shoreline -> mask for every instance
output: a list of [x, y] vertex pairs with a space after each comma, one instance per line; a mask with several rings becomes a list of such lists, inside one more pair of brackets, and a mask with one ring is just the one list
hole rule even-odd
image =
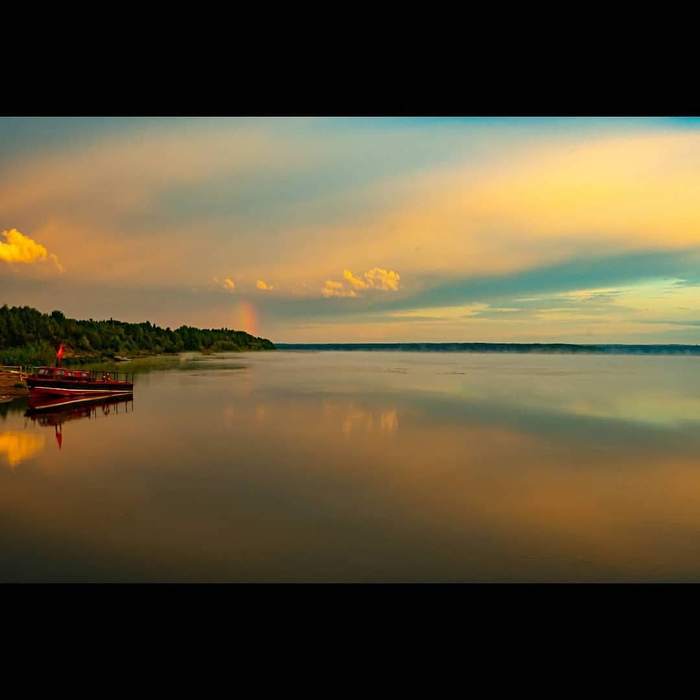
[[[13, 370], [6, 368], [0, 368], [0, 399], [4, 403], [6, 399], [12, 400], [19, 398], [27, 397], [29, 393], [28, 389], [22, 379], [22, 373], [18, 370]], [[22, 386], [15, 386], [20, 383]]]
[[[138, 372], [149, 371], [153, 369], [166, 369], [181, 362], [186, 355], [199, 355], [203, 357], [214, 357], [220, 354], [252, 352], [275, 350], [275, 348], [255, 348], [235, 350], [203, 351], [183, 351], [171, 353], [167, 352], [139, 354], [131, 357], [119, 356], [69, 356], [63, 358], [62, 366], [68, 368], [78, 368], [111, 369], [121, 367], [130, 372], [134, 371]], [[0, 365], [0, 403], [5, 403], [18, 398], [25, 398], [29, 396], [29, 390], [24, 382], [24, 378], [32, 368], [46, 364], [41, 362], [18, 365]]]
[[396, 343], [276, 343], [277, 350], [286, 351], [316, 351], [379, 352], [383, 351], [408, 352], [481, 354], [482, 353], [496, 354], [597, 355], [623, 355], [646, 356], [672, 355], [677, 356], [700, 356], [700, 345], [684, 344], [594, 344], [552, 343], [497, 343], [475, 342], [398, 342]]

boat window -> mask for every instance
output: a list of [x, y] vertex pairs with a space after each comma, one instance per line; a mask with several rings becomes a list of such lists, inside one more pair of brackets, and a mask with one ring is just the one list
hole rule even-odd
[[58, 376], [63, 376], [64, 374], [64, 370], [60, 369], [59, 369], [55, 371], [55, 375]]
[[44, 375], [48, 374], [48, 371], [45, 369], [39, 369], [38, 374], [40, 375]]

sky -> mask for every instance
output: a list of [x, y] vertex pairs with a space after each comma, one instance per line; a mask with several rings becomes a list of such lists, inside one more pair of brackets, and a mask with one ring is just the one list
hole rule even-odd
[[0, 117], [0, 304], [25, 305], [74, 317], [241, 329], [281, 342], [481, 341], [611, 343], [697, 343], [700, 336], [700, 118], [30, 118]]

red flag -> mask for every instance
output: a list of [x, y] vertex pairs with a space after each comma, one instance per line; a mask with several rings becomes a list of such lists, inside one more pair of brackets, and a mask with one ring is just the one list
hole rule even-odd
[[58, 444], [59, 450], [61, 449], [62, 445], [62, 432], [59, 428], [59, 426], [55, 426], [55, 434], [56, 440]]
[[60, 363], [63, 357], [65, 352], [63, 343], [61, 343], [58, 349], [56, 354], [57, 364], [60, 365]]

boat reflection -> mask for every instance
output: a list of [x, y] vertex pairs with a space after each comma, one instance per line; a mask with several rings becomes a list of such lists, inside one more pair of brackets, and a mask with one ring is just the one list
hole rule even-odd
[[88, 419], [133, 412], [133, 395], [94, 398], [68, 399], [61, 397], [49, 399], [43, 398], [30, 398], [28, 403], [29, 407], [25, 413], [25, 417], [42, 427], [53, 427], [58, 447], [62, 448], [63, 437], [62, 428], [63, 423], [76, 420]]

